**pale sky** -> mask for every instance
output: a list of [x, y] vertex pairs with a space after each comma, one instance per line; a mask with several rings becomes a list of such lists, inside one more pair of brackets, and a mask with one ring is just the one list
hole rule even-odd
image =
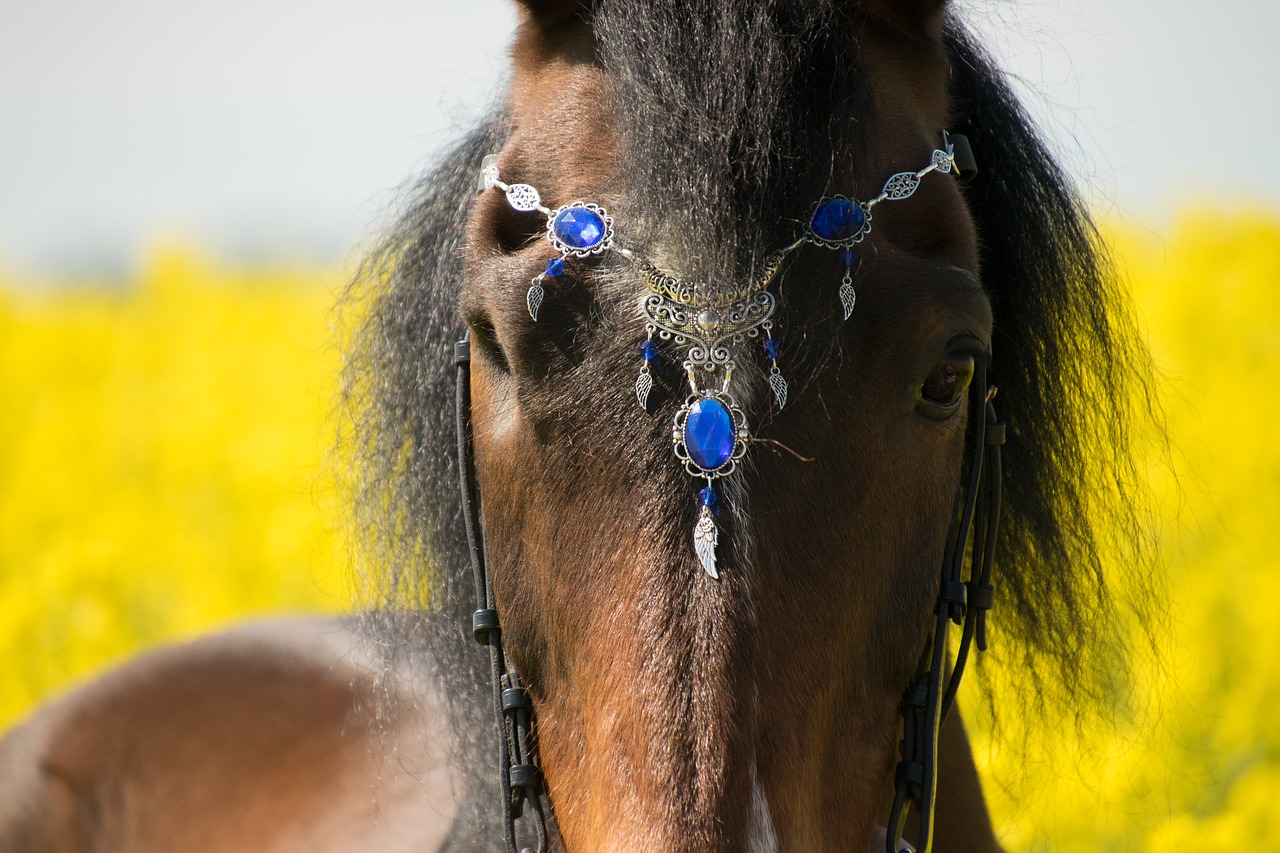
[[[289, 255], [329, 260], [347, 258], [394, 202], [396, 188], [487, 107], [499, 86], [514, 17], [507, 0], [362, 0], [227, 0], [201, 4], [172, 0], [0, 0], [0, 269], [19, 274], [103, 268], [126, 272], [156, 241], [175, 236], [224, 253], [257, 257]], [[1280, 133], [1280, 47], [1280, 4], [1258, 0], [1135, 2], [1131, 0], [965, 0], [962, 7], [1022, 86], [1073, 170], [1103, 210], [1160, 229], [1172, 209], [1192, 203], [1256, 203], [1280, 210], [1280, 163], [1272, 152]]]

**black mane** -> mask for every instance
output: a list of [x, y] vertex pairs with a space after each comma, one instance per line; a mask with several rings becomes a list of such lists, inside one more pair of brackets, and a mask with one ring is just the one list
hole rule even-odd
[[354, 507], [353, 555], [362, 578], [366, 627], [389, 659], [403, 655], [405, 649], [426, 651], [425, 666], [444, 681], [454, 753], [470, 787], [451, 841], [459, 849], [480, 849], [483, 840], [501, 834], [482, 804], [496, 803], [500, 794], [487, 757], [494, 749], [488, 680], [488, 659], [471, 637], [469, 627], [475, 598], [461, 512], [456, 457], [453, 345], [465, 331], [458, 312], [465, 218], [474, 195], [480, 159], [500, 148], [509, 130], [496, 116], [474, 130], [417, 184], [409, 210], [368, 257], [346, 293], [340, 310], [353, 324], [342, 381], [347, 415], [338, 442], [350, 462], [348, 484]]
[[994, 308], [993, 360], [998, 410], [1010, 425], [1004, 475], [1005, 506], [996, 561], [998, 613], [993, 611], [994, 654], [1009, 674], [1025, 673], [1031, 695], [1069, 709], [1113, 703], [1116, 680], [1124, 671], [1129, 650], [1124, 610], [1152, 637], [1157, 588], [1146, 491], [1133, 440], [1149, 429], [1159, 433], [1148, 350], [1134, 325], [1129, 298], [1085, 205], [1032, 124], [993, 61], [958, 22], [952, 21], [945, 36], [952, 63], [953, 129], [968, 136], [980, 161], [980, 173], [965, 190], [980, 239], [982, 281]]
[[[945, 37], [953, 68], [954, 130], [970, 136], [982, 172], [965, 190], [981, 239], [982, 276], [995, 310], [994, 368], [999, 410], [1010, 426], [1005, 475], [1006, 508], [997, 566], [998, 604], [992, 615], [993, 646], [1001, 671], [1030, 685], [1022, 695], [1072, 707], [1103, 698], [1124, 661], [1125, 627], [1113, 595], [1117, 588], [1136, 592], [1126, 600], [1145, 619], [1153, 609], [1139, 472], [1130, 449], [1130, 426], [1148, 419], [1151, 407], [1135, 406], [1149, 388], [1147, 355], [1129, 319], [1127, 300], [1082, 203], [991, 61], [954, 20]], [[369, 258], [345, 297], [344, 312], [355, 324], [344, 380], [350, 417], [344, 438], [350, 458], [360, 566], [370, 592], [371, 625], [392, 655], [403, 644], [424, 648], [446, 681], [462, 765], [478, 769], [463, 832], [489, 833], [478, 803], [496, 803], [497, 789], [488, 790], [491, 746], [487, 660], [469, 637], [473, 595], [457, 497], [451, 347], [464, 330], [456, 307], [461, 286], [463, 228], [482, 155], [499, 149], [509, 130], [498, 114], [471, 133], [418, 186], [408, 211]], [[769, 188], [785, 185], [798, 157], [825, 156], [826, 126], [811, 128], [806, 103], [785, 105], [761, 91], [772, 84], [787, 88], [805, 73], [795, 63], [825, 61], [840, 74], [853, 111], [865, 103], [856, 86], [856, 45], [839, 47], [830, 40], [830, 11], [812, 4], [779, 4], [779, 8], [817, 10], [760, 19], [747, 15], [737, 31], [723, 2], [710, 25], [671, 0], [602, 4], [596, 22], [604, 62], [624, 71], [618, 108], [657, 124], [663, 98], [680, 97], [690, 113], [671, 119], [651, 142], [623, 134], [634, 172], [652, 202], [647, 216], [680, 215], [678, 201], [694, 196], [721, 211], [748, 211], [771, 222], [795, 215], [797, 199], [771, 197]], [[656, 156], [680, 139], [712, 149], [729, 174], [761, 176], [728, 188], [705, 174], [690, 175], [681, 158]], [[711, 74], [717, 68], [734, 70], [747, 93], [720, 86], [681, 94], [670, 89], [688, 74]], [[722, 262], [740, 264], [760, 251], [725, 222]], [[668, 60], [663, 72], [645, 77], [625, 44]]]

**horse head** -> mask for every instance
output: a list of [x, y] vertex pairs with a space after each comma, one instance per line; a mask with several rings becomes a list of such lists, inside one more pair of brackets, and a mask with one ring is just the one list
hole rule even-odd
[[[1010, 530], [998, 557], [1007, 565], [1036, 556], [1009, 584], [1008, 635], [1030, 639], [1025, 653], [1075, 665], [1091, 644], [1071, 635], [1098, 559], [1088, 519], [1085, 441], [1106, 413], [1121, 411], [1133, 353], [1107, 308], [1115, 303], [1087, 217], [995, 71], [941, 2], [694, 3], [672, 0], [524, 0], [505, 105], [428, 180], [422, 200], [375, 257], [377, 289], [351, 387], [372, 403], [360, 428], [368, 465], [364, 492], [388, 547], [388, 599], [443, 614], [436, 644], [452, 649], [469, 610], [461, 516], [448, 501], [455, 487], [447, 343], [468, 333], [467, 412], [484, 555], [506, 656], [532, 701], [536, 751], [560, 836], [568, 850], [865, 849], [892, 801], [904, 695], [933, 636], [942, 565], [970, 470], [974, 427], [985, 418], [989, 367], [1012, 400]], [[451, 656], [459, 740], [483, 750], [488, 672], [473, 650]], [[948, 129], [968, 134], [985, 166], [979, 179], [963, 185]], [[694, 445], [693, 405], [704, 400], [722, 422], [699, 440], [725, 444], [719, 452]], [[587, 214], [567, 231], [559, 215], [571, 207]], [[1058, 396], [1065, 376], [1077, 380], [1073, 401]]]

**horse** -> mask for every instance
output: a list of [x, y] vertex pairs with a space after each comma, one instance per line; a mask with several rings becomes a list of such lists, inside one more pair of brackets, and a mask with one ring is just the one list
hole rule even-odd
[[[431, 714], [426, 681], [402, 677], [392, 691], [382, 673], [415, 671], [409, 656], [389, 668], [352, 621], [317, 617], [261, 621], [139, 656], [50, 703], [0, 741], [0, 850], [15, 853], [70, 853], [74, 851], [252, 851], [353, 850], [406, 851], [437, 849], [447, 834], [447, 820], [455, 811], [443, 733]], [[395, 719], [379, 712], [395, 699]]]
[[[381, 812], [384, 828], [411, 827], [421, 849], [726, 850], [999, 850], [954, 692], [973, 642], [1021, 681], [1025, 708], [1099, 703], [1123, 666], [1126, 643], [1109, 550], [1123, 546], [1140, 554], [1126, 568], [1141, 579], [1141, 484], [1129, 436], [1149, 381], [1146, 354], [1086, 207], [998, 69], [946, 0], [779, 0], [758, 4], [679, 0], [522, 0], [506, 99], [423, 179], [408, 210], [373, 252], [345, 298], [357, 326], [344, 375], [350, 479], [370, 603], [363, 630], [386, 655], [381, 679], [333, 662], [308, 633], [275, 641], [352, 690], [333, 703], [380, 694], [382, 713], [356, 717], [356, 741], [381, 718], [434, 738], [388, 737], [435, 805], [414, 815], [412, 792]], [[290, 797], [337, 813], [378, 774], [331, 760], [320, 773], [298, 762]], [[340, 849], [350, 841], [278, 829], [259, 849]], [[259, 699], [289, 676], [283, 668], [225, 689]], [[404, 849], [404, 841], [366, 835], [359, 849]], [[270, 800], [275, 789], [243, 769], [243, 784]], [[214, 641], [214, 668], [245, 665]]]

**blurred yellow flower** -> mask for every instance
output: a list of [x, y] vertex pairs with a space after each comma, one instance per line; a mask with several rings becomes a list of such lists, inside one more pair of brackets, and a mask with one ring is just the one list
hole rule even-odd
[[[145, 647], [264, 612], [343, 609], [349, 600], [339, 528], [342, 518], [326, 474], [339, 360], [328, 319], [341, 274], [312, 270], [242, 270], [215, 264], [186, 249], [172, 248], [156, 253], [138, 279], [123, 286], [88, 281], [42, 289], [0, 279], [0, 657], [0, 728], [7, 727], [43, 697]], [[1122, 226], [1109, 233], [1160, 367], [1175, 470], [1153, 469], [1172, 615], [1159, 666], [1142, 663], [1134, 674], [1150, 708], [1104, 730], [993, 733], [979, 713], [969, 721], [994, 814], [1009, 849], [1280, 850], [1280, 822], [1271, 817], [1280, 774], [1280, 623], [1271, 601], [1280, 573], [1270, 538], [1280, 507], [1280, 218], [1270, 214], [1217, 212], [1185, 217], [1167, 239]], [[1025, 734], [1035, 749], [1010, 748]], [[968, 707], [978, 706], [971, 680]]]
[[5, 727], [42, 696], [150, 644], [199, 633], [252, 613], [288, 610], [339, 610], [348, 598], [337, 557], [334, 512], [317, 493], [330, 439], [325, 425], [338, 363], [326, 322], [340, 276], [312, 271], [238, 271], [211, 265], [191, 252], [172, 248], [157, 254], [137, 280], [122, 286], [89, 282], [38, 290], [0, 281], [0, 555], [0, 646], [5, 674], [0, 681], [0, 726]]

